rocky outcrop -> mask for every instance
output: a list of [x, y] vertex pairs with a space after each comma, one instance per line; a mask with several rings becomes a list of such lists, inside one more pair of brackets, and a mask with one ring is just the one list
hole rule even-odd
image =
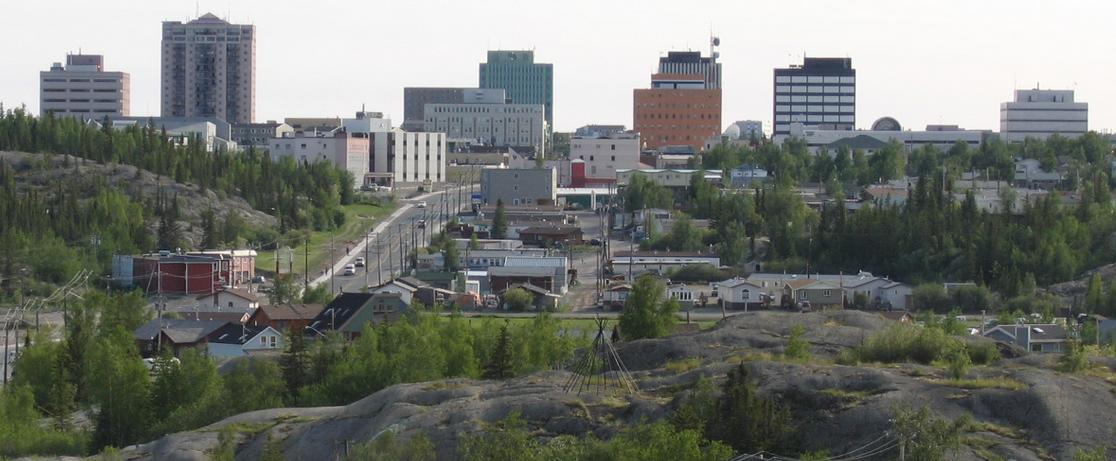
[[[973, 418], [962, 449], [950, 459], [977, 460], [996, 456], [1020, 460], [1070, 459], [1076, 449], [1092, 447], [1112, 440], [1116, 423], [1116, 379], [1060, 373], [1051, 369], [1053, 358], [1034, 356], [1003, 360], [995, 366], [974, 368], [969, 384], [946, 380], [938, 367], [911, 365], [836, 366], [829, 358], [842, 348], [857, 345], [867, 334], [889, 325], [877, 315], [853, 311], [805, 315], [767, 312], [732, 317], [711, 330], [619, 345], [618, 349], [640, 388], [634, 396], [609, 391], [568, 394], [562, 388], [571, 375], [563, 371], [547, 372], [502, 382], [459, 379], [392, 386], [344, 407], [266, 410], [239, 415], [199, 430], [173, 435], [124, 451], [132, 459], [185, 460], [205, 459], [217, 444], [217, 431], [224, 425], [237, 424], [241, 434], [238, 459], [256, 459], [268, 436], [280, 440], [287, 459], [331, 459], [350, 446], [390, 430], [405, 438], [422, 432], [435, 444], [440, 459], [453, 459], [459, 441], [518, 410], [536, 436], [546, 438], [566, 434], [607, 438], [625, 426], [666, 417], [685, 397], [687, 388], [704, 375], [718, 382], [730, 368], [745, 362], [763, 393], [780, 397], [792, 409], [802, 447], [827, 450], [833, 456], [853, 450], [891, 432], [896, 409], [928, 406], [945, 418]], [[792, 325], [804, 325], [816, 359], [803, 363], [787, 363], [777, 359]], [[700, 357], [691, 369], [668, 365], [672, 361]], [[895, 459], [895, 452], [882, 452], [872, 459]]]

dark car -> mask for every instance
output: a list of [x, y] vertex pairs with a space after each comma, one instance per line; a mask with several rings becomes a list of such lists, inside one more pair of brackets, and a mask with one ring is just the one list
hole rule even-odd
[[594, 238], [589, 241], [590, 245], [595, 246], [599, 246], [603, 243], [602, 242], [601, 240], [597, 238]]

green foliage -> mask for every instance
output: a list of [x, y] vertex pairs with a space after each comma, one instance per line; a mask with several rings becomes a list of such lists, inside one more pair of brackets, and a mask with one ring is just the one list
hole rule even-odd
[[623, 190], [622, 197], [625, 211], [632, 213], [638, 210], [650, 208], [668, 209], [672, 207], [673, 199], [670, 191], [664, 187], [659, 185], [641, 174], [635, 174], [630, 177], [629, 183]]
[[927, 283], [916, 286], [912, 291], [912, 298], [915, 309], [944, 313], [951, 309], [951, 301], [943, 285], [939, 283]]
[[896, 363], [901, 362], [915, 362], [923, 364], [929, 364], [942, 359], [950, 352], [963, 347], [959, 339], [949, 336], [940, 328], [927, 327], [927, 328], [901, 324], [889, 327], [888, 329], [870, 336], [863, 345], [855, 349], [858, 360], [865, 362]]
[[279, 304], [289, 304], [295, 302], [299, 298], [300, 289], [292, 274], [280, 274], [274, 280], [273, 290], [268, 295], [268, 299], [270, 303], [274, 305]]
[[330, 291], [330, 287], [323, 283], [305, 290], [302, 295], [302, 303], [309, 304], [328, 304], [334, 297]]
[[290, 398], [297, 396], [301, 388], [309, 382], [310, 357], [305, 342], [305, 337], [302, 331], [291, 329], [286, 335], [287, 346], [280, 360], [280, 364], [286, 388], [286, 395]]
[[726, 280], [732, 277], [734, 273], [713, 266], [708, 264], [690, 264], [669, 271], [666, 275], [669, 279], [675, 282], [716, 282]]
[[598, 455], [589, 459], [608, 459], [620, 461], [662, 460], [715, 461], [730, 459], [733, 455], [733, 449], [719, 442], [704, 440], [698, 430], [678, 430], [662, 420], [655, 423], [638, 425], [621, 433], [607, 442], [594, 447], [589, 451]]
[[222, 413], [222, 397], [223, 385], [213, 360], [195, 350], [187, 350], [182, 353], [180, 361], [174, 361], [168, 356], [159, 357], [154, 368], [156, 377], [151, 392], [151, 406], [155, 422], [154, 433], [171, 433], [196, 428], [214, 421], [214, 416]]
[[435, 461], [436, 453], [433, 445], [425, 435], [419, 434], [413, 436], [406, 440], [399, 440], [394, 433], [389, 430], [381, 434], [370, 441], [355, 446], [345, 460], [350, 461]]
[[216, 419], [228, 415], [269, 408], [279, 407], [283, 405], [282, 397], [285, 393], [285, 385], [280, 367], [271, 360], [249, 358], [237, 361], [230, 372], [223, 377], [222, 414], [212, 416]]
[[493, 221], [491, 229], [491, 237], [495, 239], [502, 239], [507, 237], [508, 221], [505, 208], [502, 200], [498, 199], [496, 204], [496, 208], [493, 217]]
[[1070, 340], [1065, 343], [1065, 352], [1059, 360], [1058, 369], [1063, 372], [1070, 373], [1076, 373], [1087, 369], [1091, 366], [1083, 344], [1079, 341], [1075, 340]]
[[68, 431], [42, 426], [39, 422], [39, 415], [35, 408], [35, 397], [31, 389], [24, 385], [14, 385], [0, 391], [0, 458], [8, 459], [26, 456], [65, 455], [79, 456], [85, 453], [88, 437], [87, 433]]
[[501, 327], [498, 339], [494, 350], [485, 368], [483, 377], [486, 379], [492, 379], [501, 380], [510, 378], [513, 374], [509, 335], [507, 325]]
[[235, 461], [239, 436], [236, 424], [228, 424], [222, 426], [218, 434], [218, 445], [215, 449], [212, 458], [216, 461]]
[[653, 277], [645, 275], [638, 278], [634, 284], [626, 301], [619, 323], [620, 330], [625, 339], [630, 340], [661, 337], [669, 333], [677, 319], [675, 315], [678, 309], [677, 301], [666, 298], [666, 289], [664, 284]]
[[1094, 273], [1090, 278], [1087, 285], [1084, 304], [1087, 313], [1097, 313], [1105, 309], [1102, 287], [1102, 281], [1099, 273]]
[[972, 365], [972, 361], [969, 355], [964, 349], [959, 348], [952, 351], [947, 357], [947, 371], [951, 379], [958, 380], [963, 379], [967, 374]]
[[801, 325], [794, 325], [791, 329], [784, 355], [788, 359], [794, 361], [808, 361], [811, 356], [809, 342], [803, 336], [805, 332], [805, 328]]
[[1074, 452], [1073, 461], [1108, 461], [1107, 448], [1102, 446], [1091, 449], [1078, 449]]
[[282, 450], [282, 444], [280, 440], [274, 438], [272, 432], [268, 432], [265, 443], [260, 456], [259, 461], [284, 461], [284, 458]]
[[124, 447], [143, 440], [151, 432], [152, 414], [150, 399], [151, 384], [147, 369], [139, 359], [139, 355], [130, 332], [117, 328], [110, 328], [94, 344], [90, 366], [89, 388], [92, 402], [98, 409], [95, 416], [96, 426], [93, 436], [93, 448], [98, 450], [106, 446]]
[[507, 290], [504, 296], [504, 300], [509, 310], [516, 312], [523, 312], [530, 309], [533, 305], [533, 301], [534, 299], [531, 293], [522, 288], [512, 288]]
[[913, 461], [938, 461], [946, 459], [946, 454], [960, 446], [961, 440], [960, 435], [964, 426], [964, 421], [952, 423], [937, 417], [928, 407], [924, 406], [917, 409], [897, 409], [894, 419], [894, 424], [899, 437], [904, 441], [906, 450], [906, 459]]
[[759, 396], [756, 385], [745, 364], [741, 363], [738, 367], [728, 373], [728, 378], [724, 383], [712, 417], [707, 422], [705, 433], [711, 439], [723, 442], [738, 452], [776, 451], [787, 446], [794, 431], [792, 418], [789, 409], [776, 399]]
[[714, 394], [714, 388], [710, 380], [702, 375], [695, 383], [685, 398], [670, 417], [672, 423], [680, 430], [689, 430], [704, 431], [713, 417], [716, 409], [717, 400]]
[[998, 361], [1001, 357], [999, 350], [994, 342], [988, 341], [976, 341], [967, 343], [965, 349], [972, 363], [978, 365], [988, 365]]
[[696, 227], [688, 216], [682, 214], [677, 217], [674, 222], [669, 233], [657, 237], [652, 241], [646, 241], [640, 246], [648, 249], [674, 251], [684, 251], [691, 252], [704, 250], [705, 246], [703, 242], [706, 234], [703, 230]]

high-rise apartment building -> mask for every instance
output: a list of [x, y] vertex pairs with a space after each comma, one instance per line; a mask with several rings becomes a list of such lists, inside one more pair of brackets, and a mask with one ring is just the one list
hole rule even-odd
[[60, 117], [76, 117], [99, 120], [107, 116], [112, 118], [130, 115], [130, 82], [128, 73], [104, 71], [103, 55], [67, 55], [65, 66], [60, 63], [54, 63], [48, 71], [40, 72], [40, 113], [44, 115], [52, 113]]
[[705, 76], [699, 74], [653, 74], [650, 89], [635, 89], [633, 95], [633, 128], [639, 133], [644, 148], [657, 149], [667, 146], [691, 146], [695, 152], [703, 149], [708, 139], [721, 135], [721, 125], [722, 89], [706, 87]]
[[1000, 110], [1000, 135], [1003, 140], [1009, 142], [1020, 142], [1029, 137], [1044, 139], [1055, 134], [1073, 138], [1088, 132], [1088, 104], [1083, 102], [1075, 102], [1073, 90], [1034, 90], [1015, 90], [1015, 101], [1002, 103]]
[[808, 127], [817, 127], [825, 129], [850, 130], [855, 129], [856, 81], [856, 73], [849, 58], [813, 58], [807, 57], [801, 66], [795, 66], [774, 69], [773, 136], [788, 135], [791, 131], [791, 123], [800, 123]]
[[250, 123], [254, 120], [255, 98], [255, 29], [253, 25], [232, 24], [208, 13], [190, 22], [166, 21], [162, 24], [161, 112], [164, 117], [216, 117], [232, 123]]
[[530, 50], [512, 51], [499, 50], [487, 52], [487, 62], [479, 64], [479, 88], [496, 89], [504, 89], [511, 103], [520, 104], [539, 104], [545, 107], [545, 119], [548, 125], [553, 127], [553, 63], [534, 63], [534, 51]]

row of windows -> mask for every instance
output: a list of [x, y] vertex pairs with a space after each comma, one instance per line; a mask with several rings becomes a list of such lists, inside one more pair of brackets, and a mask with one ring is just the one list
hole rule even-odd
[[665, 97], [673, 97], [684, 96], [688, 98], [720, 99], [720, 93], [710, 92], [699, 92], [696, 90], [678, 90], [671, 92], [660, 92], [644, 93], [640, 94], [640, 99], [651, 98], [656, 98], [661, 99]]
[[431, 111], [437, 113], [542, 113], [543, 107], [510, 107], [498, 105], [494, 107], [486, 105], [470, 105], [465, 107], [459, 106], [434, 106]]
[[[579, 143], [575, 143], [571, 145], [572, 150], [573, 149], [578, 149], [587, 148], [587, 145]], [[610, 146], [609, 144], [610, 150], [615, 151], [616, 149], [616, 144], [611, 144]], [[596, 144], [595, 147], [598, 151], [602, 148], [602, 144]]]
[[832, 93], [855, 94], [855, 86], [841, 85], [842, 86], [830, 85], [813, 85], [809, 86], [799, 85], [777, 85], [775, 89], [775, 93], [811, 93], [815, 94], [824, 93]]
[[814, 115], [794, 114], [792, 115], [780, 114], [775, 117], [775, 122], [796, 122], [819, 123], [853, 123], [855, 118], [853, 115]]
[[648, 130], [685, 130], [689, 131], [700, 130], [710, 130], [714, 132], [719, 132], [719, 127], [715, 125], [644, 125], [637, 125], [637, 131]]
[[[589, 159], [590, 162], [595, 161], [595, 156], [591, 155], [590, 154]], [[610, 161], [615, 162], [616, 160], [616, 156], [612, 155], [610, 159]], [[585, 160], [585, 156], [583, 155], [578, 156], [581, 160]]]
[[74, 78], [70, 79], [62, 78], [43, 78], [43, 82], [56, 83], [63, 83], [67, 82], [74, 83], [118, 83], [120, 79], [104, 78], [95, 78], [91, 79], [87, 78]]
[[775, 102], [780, 103], [855, 103], [855, 96], [846, 96], [828, 95], [824, 96], [816, 95], [812, 95], [808, 96], [804, 95], [787, 95], [781, 94], [775, 96]]
[[[88, 103], [92, 101], [89, 99], [76, 99], [54, 98], [47, 98], [42, 100], [45, 102], [59, 102], [84, 103]], [[120, 103], [120, 100], [116, 99], [93, 99], [92, 102], [97, 103]]]
[[781, 76], [776, 76], [775, 81], [777, 83], [820, 83], [833, 84], [838, 83], [851, 84], [855, 83], [855, 76], [791, 76], [783, 75]]
[[639, 113], [637, 119], [644, 119], [646, 120], [655, 119], [659, 120], [664, 119], [709, 119], [713, 120], [720, 119], [719, 114], [712, 114], [700, 113], [696, 114], [692, 113], [686, 114], [671, 113], [667, 114], [659, 113], [650, 113], [642, 112], [644, 113]]
[[798, 113], [806, 112], [815, 113], [851, 113], [855, 112], [855, 106], [851, 105], [775, 105], [775, 113], [793, 112]]
[[638, 103], [634, 105], [638, 109], [703, 109], [720, 110], [721, 106], [719, 103], [711, 104], [707, 104], [697, 103], [699, 104], [687, 103]]

